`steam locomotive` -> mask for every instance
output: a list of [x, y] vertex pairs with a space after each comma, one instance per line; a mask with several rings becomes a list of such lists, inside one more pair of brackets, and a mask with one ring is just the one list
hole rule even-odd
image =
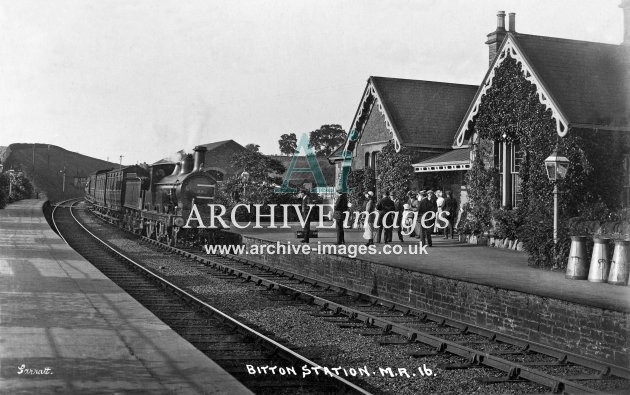
[[179, 163], [157, 163], [145, 168], [137, 165], [113, 169], [101, 170], [91, 174], [86, 183], [85, 196], [95, 214], [109, 221], [134, 232], [170, 244], [175, 244], [180, 240], [203, 243], [210, 236], [203, 233], [211, 230], [183, 229], [193, 204], [197, 204], [200, 214], [204, 217], [210, 213], [208, 204], [214, 201], [216, 185], [215, 178], [203, 171], [203, 162], [207, 147], [197, 146], [194, 150], [194, 155], [187, 153]]

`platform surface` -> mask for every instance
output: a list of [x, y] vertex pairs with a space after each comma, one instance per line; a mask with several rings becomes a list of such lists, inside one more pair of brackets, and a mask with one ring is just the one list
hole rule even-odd
[[42, 200], [28, 200], [15, 203], [0, 211], [0, 394], [33, 393], [144, 393], [169, 394], [238, 394], [250, 392], [215, 363], [182, 338], [63, 242], [50, 228], [42, 214]]
[[[427, 255], [359, 254], [358, 259], [443, 277], [527, 293], [566, 301], [583, 305], [617, 311], [630, 312], [630, 287], [613, 285], [605, 283], [594, 283], [583, 280], [567, 280], [563, 271], [550, 271], [528, 266], [528, 255], [523, 252], [461, 243], [451, 239], [445, 240], [443, 236], [433, 235], [433, 247], [427, 249]], [[284, 229], [238, 229], [232, 226], [230, 231], [254, 238], [275, 242], [299, 244], [294, 232], [301, 228], [296, 224], [292, 224], [292, 230]], [[336, 231], [332, 229], [318, 229], [319, 237], [310, 239], [310, 245], [315, 247], [318, 242], [326, 244], [336, 243]], [[367, 241], [362, 238], [362, 231], [349, 229], [345, 231], [345, 244], [363, 244]], [[410, 245], [420, 240], [405, 237], [403, 243], [399, 242], [395, 232], [392, 244]], [[381, 253], [383, 244], [377, 244], [378, 250]], [[312, 229], [316, 229], [312, 223]]]

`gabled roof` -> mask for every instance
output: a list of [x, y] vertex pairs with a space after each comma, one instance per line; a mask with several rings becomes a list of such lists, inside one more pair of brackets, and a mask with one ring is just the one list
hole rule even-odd
[[242, 148], [244, 149], [246, 148], [242, 146], [230, 138], [229, 140], [225, 140], [201, 145], [200, 146], [206, 147], [208, 152], [218, 148], [226, 144], [232, 142], [230, 143], [236, 144]]
[[[229, 143], [235, 144], [241, 149], [245, 150], [246, 148], [242, 146], [230, 138], [229, 140], [225, 140], [206, 144], [202, 144], [198, 146], [206, 147], [207, 151], [205, 152], [209, 152], [219, 148]], [[159, 160], [151, 164], [153, 165], [166, 164], [173, 164], [178, 162], [178, 160], [175, 160], [171, 157], [167, 157]], [[181, 155], [181, 154], [186, 152], [184, 150], [180, 150], [177, 154]]]
[[356, 141], [349, 138], [354, 130], [360, 136], [372, 111], [379, 110], [385, 118], [385, 127], [392, 135], [396, 150], [399, 151], [402, 145], [410, 146], [449, 147], [457, 127], [476, 91], [476, 86], [440, 82], [380, 77], [371, 76], [368, 80], [363, 96], [353, 120], [347, 140], [342, 149], [353, 151]]
[[510, 32], [506, 36], [494, 60], [476, 94], [458, 130], [453, 146], [463, 146], [469, 123], [477, 113], [481, 99], [492, 85], [495, 71], [507, 56], [514, 58], [520, 65], [526, 79], [536, 85], [540, 102], [552, 111], [552, 116], [556, 121], [558, 134], [563, 137], [571, 127], [583, 127], [616, 130], [630, 130], [630, 48], [626, 46], [531, 35]]
[[627, 97], [630, 87], [628, 79], [630, 63], [623, 59], [623, 46], [599, 43], [529, 35], [516, 34], [517, 43], [531, 63], [533, 67], [558, 103], [570, 124], [596, 125], [618, 127], [628, 126], [630, 121]]
[[168, 158], [163, 158], [151, 164], [152, 165], [168, 164], [172, 164], [177, 163]]
[[439, 82], [380, 77], [371, 77], [369, 81], [373, 83], [390, 122], [400, 138], [401, 145], [450, 146], [452, 138], [477, 89], [477, 86]]

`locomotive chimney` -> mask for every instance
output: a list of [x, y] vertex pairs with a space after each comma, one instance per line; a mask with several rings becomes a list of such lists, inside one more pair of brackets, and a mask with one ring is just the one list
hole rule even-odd
[[489, 47], [489, 60], [490, 66], [497, 54], [497, 52], [502, 43], [505, 36], [506, 36], [505, 23], [505, 12], [500, 10], [497, 14], [497, 26], [495, 31], [487, 35], [488, 41], [487, 39], [486, 43]]
[[187, 154], [184, 158], [181, 163], [181, 170], [179, 174], [179, 175], [183, 175], [187, 174], [191, 172], [193, 168], [193, 155], [191, 154]]
[[178, 175], [180, 173], [181, 167], [181, 163], [179, 162], [177, 162], [171, 175]]
[[200, 171], [201, 171], [205, 161], [205, 153], [207, 150], [207, 148], [203, 146], [196, 146], [194, 149], [194, 163], [193, 172]]

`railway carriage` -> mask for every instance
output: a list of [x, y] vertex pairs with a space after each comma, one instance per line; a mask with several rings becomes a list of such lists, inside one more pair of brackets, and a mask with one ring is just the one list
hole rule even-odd
[[86, 182], [85, 191], [85, 196], [87, 201], [91, 203], [94, 203], [94, 191], [96, 179], [96, 171], [88, 176], [88, 178]]

